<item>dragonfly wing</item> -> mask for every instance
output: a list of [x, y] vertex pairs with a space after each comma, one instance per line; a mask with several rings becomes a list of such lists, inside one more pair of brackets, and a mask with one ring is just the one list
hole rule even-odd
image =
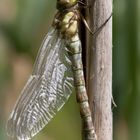
[[53, 118], [57, 111], [59, 111], [64, 104], [65, 103], [72, 92], [73, 88], [74, 88], [73, 83], [74, 80], [73, 75], [71, 61], [67, 52], [65, 45], [65, 40], [62, 39], [59, 34], [57, 30], [53, 29], [48, 33], [46, 38], [40, 50], [36, 61], [34, 67], [33, 72], [23, 90], [21, 95], [20, 96], [8, 121], [7, 127], [8, 131], [8, 134], [12, 137], [21, 140], [27, 140], [34, 136], [36, 134]]

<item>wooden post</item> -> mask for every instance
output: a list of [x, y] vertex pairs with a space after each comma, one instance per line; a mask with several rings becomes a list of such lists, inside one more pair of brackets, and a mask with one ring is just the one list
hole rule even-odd
[[[112, 140], [112, 111], [111, 107], [112, 99], [112, 18], [110, 18], [110, 19], [105, 25], [102, 29], [93, 36], [87, 31], [86, 44], [87, 52], [86, 50], [87, 62], [86, 76], [88, 95], [89, 93], [89, 100], [93, 115], [93, 121], [95, 128], [98, 140]], [[89, 25], [90, 27], [94, 32], [98, 30], [104, 22], [108, 19], [112, 12], [112, 0], [87, 0], [88, 4], [92, 8], [87, 9], [86, 17]]]

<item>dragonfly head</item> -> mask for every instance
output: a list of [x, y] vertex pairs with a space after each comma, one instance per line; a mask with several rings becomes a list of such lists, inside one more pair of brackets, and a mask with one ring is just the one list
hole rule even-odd
[[58, 10], [62, 10], [67, 9], [77, 4], [78, 2], [78, 0], [57, 0], [57, 8]]

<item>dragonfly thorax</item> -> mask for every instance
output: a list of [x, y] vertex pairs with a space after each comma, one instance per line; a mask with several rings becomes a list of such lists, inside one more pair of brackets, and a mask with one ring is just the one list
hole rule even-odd
[[64, 14], [62, 13], [63, 14], [58, 14], [56, 18], [54, 20], [54, 26], [56, 26], [64, 38], [68, 38], [66, 39], [73, 37], [78, 31], [78, 25], [79, 15], [77, 11], [75, 9], [74, 11], [68, 12]]

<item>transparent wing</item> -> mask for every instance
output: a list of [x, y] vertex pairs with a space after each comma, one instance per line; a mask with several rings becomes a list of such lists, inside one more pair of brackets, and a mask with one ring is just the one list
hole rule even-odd
[[27, 140], [34, 136], [36, 134], [53, 118], [57, 111], [59, 111], [64, 104], [67, 100], [71, 93], [74, 87], [73, 84], [73, 74], [71, 65], [71, 61], [67, 53], [67, 51], [65, 45], [65, 40], [62, 39], [58, 33], [58, 31], [54, 29], [51, 29], [47, 35], [39, 51], [37, 59], [35, 63], [34, 68], [32, 74], [26, 84], [14, 108], [8, 121], [7, 127], [8, 135], [13, 138], [15, 138], [19, 140]]

